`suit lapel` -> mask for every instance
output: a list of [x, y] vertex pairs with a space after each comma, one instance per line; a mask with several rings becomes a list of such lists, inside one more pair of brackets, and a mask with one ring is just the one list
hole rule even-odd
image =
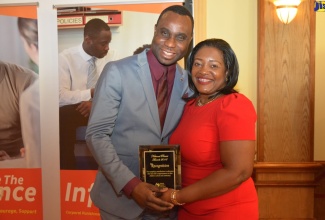
[[[170, 133], [170, 130], [174, 128], [176, 123], [179, 121], [178, 114], [176, 114], [177, 108], [180, 103], [180, 99], [183, 95], [185, 86], [184, 86], [187, 82], [187, 77], [184, 72], [178, 64], [176, 70], [173, 88], [166, 117], [165, 121], [165, 125], [162, 132], [161, 137], [163, 137]], [[146, 54], [146, 51], [138, 55], [139, 68], [138, 72], [144, 91], [150, 111], [158, 132], [160, 135], [161, 131], [157, 104], [151, 76]], [[174, 118], [175, 114], [178, 117]]]
[[152, 117], [155, 123], [159, 133], [161, 132], [160, 123], [157, 104], [154, 90], [151, 77], [150, 70], [147, 59], [146, 52], [144, 52], [138, 55], [139, 67], [138, 73], [142, 84], [143, 86], [144, 91], [151, 114]]
[[178, 106], [180, 103], [180, 97], [182, 97], [184, 92], [184, 86], [187, 80], [187, 78], [184, 73], [178, 65], [177, 65], [174, 82], [173, 88], [169, 104], [168, 110], [165, 121], [165, 124], [162, 135], [164, 136], [169, 133], [172, 128], [174, 128], [175, 123], [177, 123], [179, 119], [180, 118], [174, 118], [175, 114], [176, 109], [177, 111]]

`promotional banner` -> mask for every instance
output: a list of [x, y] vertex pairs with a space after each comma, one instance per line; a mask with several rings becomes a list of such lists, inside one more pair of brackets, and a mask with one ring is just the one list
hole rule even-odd
[[99, 210], [93, 204], [90, 198], [90, 191], [93, 185], [97, 171], [98, 170], [61, 170], [61, 220], [100, 220]]
[[0, 169], [0, 220], [7, 220], [19, 219], [28, 220], [42, 220], [42, 198], [41, 175], [41, 169], [37, 168], [33, 169], [20, 169]]
[[13, 7], [0, 7], [0, 25], [6, 29], [2, 34], [0, 46], [2, 52], [0, 56], [0, 92], [1, 96], [0, 113], [0, 220], [6, 220], [20, 219], [25, 220], [43, 220], [43, 210], [41, 162], [39, 109], [38, 66], [38, 29], [36, 15], [36, 6], [27, 6]]

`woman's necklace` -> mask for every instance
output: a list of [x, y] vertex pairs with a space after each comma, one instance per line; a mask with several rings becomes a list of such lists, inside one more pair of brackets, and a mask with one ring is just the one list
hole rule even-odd
[[197, 106], [199, 106], [200, 107], [212, 102], [213, 101], [222, 95], [220, 92], [218, 95], [217, 95], [213, 98], [207, 102], [206, 103], [202, 103], [200, 97], [197, 102]]

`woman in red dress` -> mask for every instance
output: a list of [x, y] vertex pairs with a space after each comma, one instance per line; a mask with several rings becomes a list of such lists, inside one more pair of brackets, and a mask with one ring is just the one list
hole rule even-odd
[[189, 58], [190, 86], [194, 92], [193, 96], [189, 98], [179, 125], [170, 138], [169, 144], [179, 144], [181, 150], [182, 172], [182, 190], [170, 189], [161, 196], [165, 201], [170, 201], [175, 205], [179, 205], [178, 220], [258, 220], [258, 200], [256, 190], [251, 177], [253, 169], [255, 150], [255, 135], [256, 113], [251, 101], [243, 95], [237, 92], [234, 88], [238, 81], [239, 69], [237, 58], [229, 44], [221, 39], [209, 39], [199, 43], [193, 50]]

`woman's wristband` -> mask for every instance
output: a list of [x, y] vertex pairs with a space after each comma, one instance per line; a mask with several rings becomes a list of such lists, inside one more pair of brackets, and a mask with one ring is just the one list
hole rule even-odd
[[180, 190], [173, 190], [171, 193], [171, 202], [175, 205], [179, 205], [180, 206], [186, 204], [184, 203], [179, 203], [176, 198], [176, 193]]

